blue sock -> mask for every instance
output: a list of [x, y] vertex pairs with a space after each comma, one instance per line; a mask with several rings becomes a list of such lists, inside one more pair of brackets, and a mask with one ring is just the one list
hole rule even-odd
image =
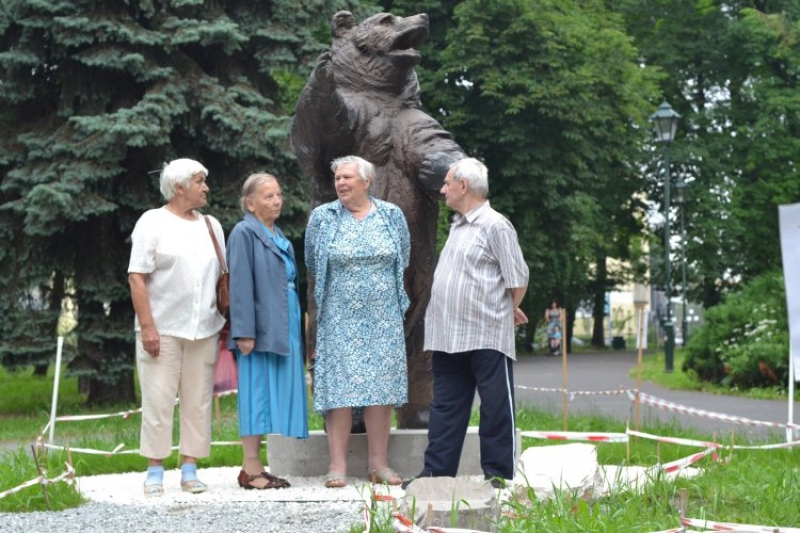
[[164, 470], [163, 466], [150, 466], [147, 470], [147, 474], [146, 479], [144, 485], [159, 485], [163, 484], [163, 478]]
[[182, 482], [185, 482], [198, 480], [197, 475], [197, 464], [185, 463], [181, 467], [181, 478]]

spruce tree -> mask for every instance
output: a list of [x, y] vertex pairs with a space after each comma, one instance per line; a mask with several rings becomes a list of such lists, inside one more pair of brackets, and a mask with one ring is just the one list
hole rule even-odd
[[89, 403], [133, 400], [133, 314], [127, 280], [130, 233], [142, 211], [164, 204], [158, 190], [158, 172], [163, 163], [181, 156], [199, 160], [209, 169], [210, 203], [205, 211], [218, 217], [227, 231], [239, 220], [238, 197], [243, 179], [253, 171], [269, 171], [281, 179], [287, 199], [281, 224], [294, 239], [302, 233], [307, 205], [287, 140], [293, 103], [318, 52], [324, 47], [330, 17], [337, 9], [354, 9], [348, 1], [105, 0], [0, 0], [0, 260], [0, 311], [4, 315], [0, 353], [6, 366], [45, 360], [54, 353], [56, 325], [64, 302], [72, 303], [76, 324], [67, 353], [73, 370], [86, 376]]

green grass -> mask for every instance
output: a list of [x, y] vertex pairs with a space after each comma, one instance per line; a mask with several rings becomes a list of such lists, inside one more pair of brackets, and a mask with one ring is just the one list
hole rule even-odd
[[[502, 532], [655, 531], [678, 527], [680, 492], [687, 491], [687, 516], [712, 520], [779, 526], [796, 526], [800, 521], [800, 449], [722, 452], [722, 457], [730, 461], [717, 463], [705, 458], [696, 465], [706, 470], [702, 476], [670, 482], [659, 477], [641, 493], [625, 492], [587, 502], [562, 492], [553, 501], [509, 502], [497, 529]], [[6, 422], [11, 421], [11, 433], [27, 440], [32, 440], [49, 418], [49, 391], [31, 376], [0, 374], [0, 386], [3, 391], [14, 389], [18, 402], [4, 402], [3, 437], [7, 439]], [[129, 450], [138, 447], [139, 414], [128, 419], [112, 418], [94, 421], [61, 423], [56, 426], [56, 442], [74, 447], [86, 447], [110, 450], [124, 442]], [[626, 444], [607, 443], [596, 445], [600, 464], [648, 466], [688, 456], [698, 449], [637, 439], [630, 442], [630, 460]], [[137, 455], [92, 455], [73, 453], [72, 460], [78, 475], [145, 470], [145, 460]], [[37, 477], [38, 471], [28, 451], [21, 447], [0, 453], [0, 491]], [[0, 500], [0, 511], [20, 512], [48, 509], [42, 489], [37, 485]], [[236, 397], [221, 398], [219, 416], [213, 423], [213, 440], [237, 441]], [[561, 414], [522, 408], [518, 413], [517, 422], [520, 429], [560, 429]], [[596, 416], [571, 416], [570, 431], [624, 432], [624, 422]], [[54, 510], [78, 506], [84, 503], [83, 498], [65, 483], [48, 486], [49, 508]], [[239, 466], [242, 458], [240, 446], [213, 447], [211, 458], [200, 460], [200, 466]], [[643, 431], [663, 435], [712, 440], [714, 436], [681, 428], [674, 424], [645, 424]], [[67, 453], [51, 450], [45, 459], [49, 478], [63, 472]], [[63, 415], [87, 412], [80, 407], [80, 396], [67, 387], [63, 404], [72, 407], [59, 410]], [[524, 438], [524, 446], [549, 446], [563, 443]], [[25, 388], [39, 391], [47, 400], [26, 398]], [[656, 374], [663, 361], [654, 356], [646, 359]], [[321, 428], [321, 418], [312, 414], [311, 427]], [[167, 468], [175, 467], [175, 453]], [[364, 531], [357, 524], [350, 531]], [[120, 411], [137, 406], [119, 406]], [[477, 415], [473, 415], [472, 424], [477, 423]]]

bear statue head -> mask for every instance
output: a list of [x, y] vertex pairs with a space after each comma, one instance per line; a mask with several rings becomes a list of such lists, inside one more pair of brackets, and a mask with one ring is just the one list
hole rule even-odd
[[409, 83], [418, 86], [414, 68], [422, 60], [418, 47], [427, 39], [429, 28], [428, 17], [425, 13], [407, 17], [400, 17], [387, 13], [376, 14], [357, 25], [351, 12], [343, 11], [335, 14], [332, 20], [333, 41], [331, 51], [337, 85], [341, 87], [368, 87], [398, 94], [408, 91]]

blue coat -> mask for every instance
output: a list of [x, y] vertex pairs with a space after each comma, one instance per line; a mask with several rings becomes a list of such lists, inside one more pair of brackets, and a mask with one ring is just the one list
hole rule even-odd
[[[255, 338], [254, 352], [270, 352], [285, 356], [290, 355], [290, 347], [287, 280], [284, 262], [279, 249], [265, 231], [260, 221], [249, 212], [233, 229], [227, 243], [227, 259], [230, 272], [230, 313], [231, 325], [229, 349], [237, 349], [236, 338]], [[283, 238], [281, 230], [275, 225], [274, 230]], [[289, 251], [294, 262], [294, 251], [290, 244]]]

